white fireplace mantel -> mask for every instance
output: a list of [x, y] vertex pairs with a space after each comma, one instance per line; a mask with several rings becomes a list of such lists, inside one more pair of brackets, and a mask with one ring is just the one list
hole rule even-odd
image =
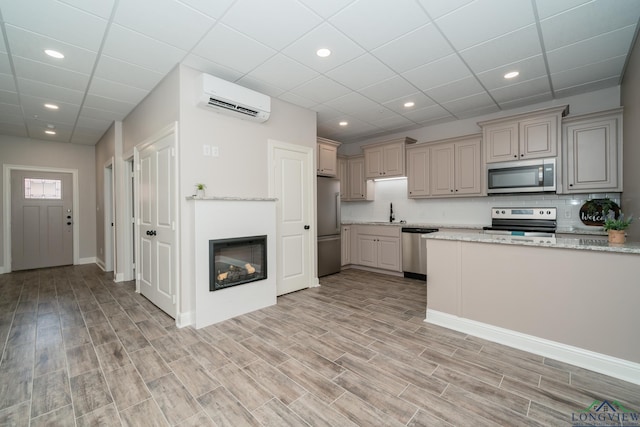
[[[197, 329], [240, 315], [276, 304], [276, 199], [215, 197], [201, 198], [186, 198], [194, 201], [192, 227], [195, 263], [195, 292], [191, 292], [195, 299], [195, 312], [193, 318]], [[258, 235], [267, 235], [267, 279], [253, 282], [214, 291], [209, 291], [209, 240], [255, 236]]]

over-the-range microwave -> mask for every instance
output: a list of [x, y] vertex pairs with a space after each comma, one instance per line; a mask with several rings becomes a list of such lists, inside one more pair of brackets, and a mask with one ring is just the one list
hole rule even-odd
[[556, 192], [556, 158], [547, 158], [545, 159], [539, 159], [494, 163], [487, 164], [487, 194], [493, 194], [535, 193], [544, 192]]

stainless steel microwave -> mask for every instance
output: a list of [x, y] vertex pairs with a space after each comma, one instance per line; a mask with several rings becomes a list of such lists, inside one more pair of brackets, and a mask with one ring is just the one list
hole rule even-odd
[[556, 192], [556, 158], [549, 158], [547, 159], [540, 159], [505, 162], [487, 164], [487, 194], [520, 193]]

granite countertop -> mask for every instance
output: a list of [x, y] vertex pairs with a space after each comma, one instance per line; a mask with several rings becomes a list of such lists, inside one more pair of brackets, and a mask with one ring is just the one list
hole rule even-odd
[[472, 242], [514, 245], [544, 247], [552, 248], [584, 250], [630, 254], [636, 254], [640, 255], [640, 242], [628, 242], [624, 244], [609, 244], [607, 240], [601, 239], [557, 238], [544, 238], [513, 236], [467, 233], [457, 233], [437, 232], [439, 233], [423, 234], [422, 237], [426, 239], [446, 240]]
[[467, 229], [468, 230], [482, 230], [483, 225], [463, 224], [464, 225], [456, 224], [444, 224], [422, 223], [411, 221], [404, 223], [397, 221], [392, 222], [386, 221], [346, 220], [348, 221], [341, 221], [342, 225], [368, 225], [385, 226], [408, 227], [433, 228]]

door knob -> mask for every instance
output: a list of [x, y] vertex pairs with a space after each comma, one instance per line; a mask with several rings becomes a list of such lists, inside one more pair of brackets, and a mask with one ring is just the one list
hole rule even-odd
[[310, 226], [309, 225], [305, 225], [304, 228], [305, 230], [309, 230], [310, 228]]
[[73, 223], [71, 222], [67, 222], [67, 225], [71, 225]]

